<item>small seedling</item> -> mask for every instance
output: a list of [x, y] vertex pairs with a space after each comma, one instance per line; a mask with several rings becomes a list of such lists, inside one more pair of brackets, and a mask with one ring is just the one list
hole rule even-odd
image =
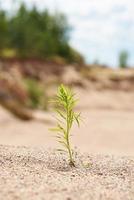
[[57, 139], [58, 137], [58, 142], [63, 145], [66, 152], [68, 152], [69, 158], [69, 164], [71, 167], [75, 166], [74, 160], [73, 157], [73, 151], [70, 144], [70, 133], [73, 123], [76, 122], [79, 127], [80, 115], [80, 113], [76, 113], [74, 110], [74, 108], [77, 102], [77, 99], [76, 99], [74, 94], [69, 88], [64, 86], [65, 85], [60, 85], [58, 89], [56, 97], [54, 102], [55, 102], [57, 118], [56, 116], [57, 124], [57, 126], [56, 127], [51, 129], [52, 132], [53, 130], [56, 134]]

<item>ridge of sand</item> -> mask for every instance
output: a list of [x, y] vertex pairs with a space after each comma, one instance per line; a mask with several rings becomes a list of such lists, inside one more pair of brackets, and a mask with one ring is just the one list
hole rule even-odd
[[46, 150], [42, 148], [35, 148], [20, 146], [16, 147], [14, 146], [10, 146], [0, 145], [0, 200], [26, 200], [24, 199], [33, 200], [101, 200], [134, 200], [134, 157], [125, 157], [108, 155], [104, 155], [76, 154], [76, 168], [70, 168], [67, 163], [66, 154], [60, 153], [53, 150]]

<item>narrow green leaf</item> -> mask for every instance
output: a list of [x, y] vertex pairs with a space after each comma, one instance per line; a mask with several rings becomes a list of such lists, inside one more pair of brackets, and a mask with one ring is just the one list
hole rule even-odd
[[66, 118], [64, 115], [64, 113], [63, 113], [59, 110], [56, 109], [56, 111], [63, 119], [67, 119]]

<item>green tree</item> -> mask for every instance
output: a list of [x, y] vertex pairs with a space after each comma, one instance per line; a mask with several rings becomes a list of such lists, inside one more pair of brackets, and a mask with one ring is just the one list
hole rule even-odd
[[119, 65], [121, 68], [125, 68], [129, 65], [127, 63], [128, 59], [128, 55], [129, 56], [127, 51], [122, 51], [119, 56]]
[[0, 49], [9, 48], [16, 52], [17, 57], [26, 58], [51, 58], [57, 56], [64, 58], [68, 62], [81, 62], [82, 58], [81, 54], [71, 47], [69, 43], [69, 39], [70, 27], [65, 16], [61, 13], [49, 14], [48, 10], [40, 11], [34, 6], [32, 9], [28, 9], [23, 2], [18, 10], [13, 14], [9, 16], [11, 17], [6, 18], [5, 12], [0, 11]]
[[48, 11], [47, 10], [41, 13], [34, 7], [30, 10], [26, 9], [25, 5], [23, 3], [15, 16], [11, 18], [10, 22], [10, 26], [11, 44], [18, 52], [18, 55], [22, 57], [45, 57], [62, 54], [62, 45], [66, 44], [68, 41], [68, 25], [65, 16], [60, 14], [50, 15]]
[[16, 49], [18, 55], [22, 57], [26, 57], [27, 55], [28, 48], [27, 37], [30, 37], [30, 35], [27, 35], [27, 28], [28, 22], [27, 24], [28, 16], [28, 12], [24, 4], [22, 4], [16, 15], [11, 18], [9, 22], [9, 33], [11, 40], [10, 38], [11, 43], [11, 47]]
[[6, 15], [4, 11], [0, 11], [0, 54], [1, 52], [5, 47], [6, 46], [8, 45], [8, 24]]

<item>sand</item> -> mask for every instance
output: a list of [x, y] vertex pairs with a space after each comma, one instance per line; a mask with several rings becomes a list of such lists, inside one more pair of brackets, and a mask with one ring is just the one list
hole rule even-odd
[[[126, 155], [134, 156], [134, 110], [120, 110], [114, 109], [116, 110], [108, 109], [85, 109], [81, 110], [84, 121], [79, 128], [75, 125], [72, 130], [72, 142], [74, 146], [78, 147], [81, 152], [84, 152], [106, 154], [123, 155], [128, 156]], [[24, 122], [12, 117], [12, 116], [1, 108], [0, 111], [0, 144], [7, 145], [15, 145], [38, 146], [42, 146], [45, 148], [55, 148], [59, 146], [53, 137], [52, 133], [48, 129], [54, 126], [53, 121], [39, 121]], [[49, 118], [48, 113], [44, 113], [44, 119]]]
[[50, 150], [47, 151], [43, 148], [37, 148], [6, 146], [0, 145], [0, 200], [22, 200], [26, 199], [31, 200], [89, 200], [134, 200], [134, 157], [109, 156], [107, 155], [98, 155], [84, 154], [82, 155], [78, 153], [75, 155], [76, 159], [76, 167], [72, 168], [68, 166], [67, 159], [66, 155]]
[[67, 158], [65, 154], [61, 154], [53, 149], [60, 147], [47, 129], [54, 126], [54, 122], [51, 113], [45, 113], [35, 112], [36, 120], [28, 122], [21, 121], [15, 118], [9, 113], [0, 107], [0, 192], [0, 200], [85, 200], [134, 200], [134, 107], [133, 103], [134, 95], [133, 93], [102, 91], [98, 92], [94, 91], [82, 91], [80, 94], [80, 103], [77, 109], [82, 112], [82, 114], [84, 121], [79, 129], [74, 125], [73, 130], [72, 142], [79, 150], [76, 149], [76, 168], [70, 168], [67, 162]]

